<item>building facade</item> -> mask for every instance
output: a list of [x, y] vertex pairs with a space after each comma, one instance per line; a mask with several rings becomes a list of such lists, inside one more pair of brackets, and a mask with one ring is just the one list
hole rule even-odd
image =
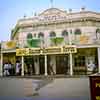
[[[15, 27], [12, 31], [11, 36], [11, 41], [1, 43], [1, 65], [2, 69], [1, 73], [3, 73], [3, 64], [8, 61], [10, 60], [14, 65], [15, 67], [16, 59], [21, 61], [22, 67], [21, 73], [24, 75], [28, 74], [28, 72], [32, 75], [47, 75], [52, 74], [53, 71], [56, 75], [62, 74], [71, 75], [86, 75], [98, 72], [100, 72], [100, 13], [90, 11], [86, 11], [83, 7], [80, 12], [72, 12], [71, 10], [68, 12], [55, 8], [50, 8], [38, 15], [34, 15], [34, 16], [29, 18], [25, 17], [22, 19], [18, 20], [18, 21]], [[52, 68], [52, 73], [50, 70], [51, 66]], [[95, 69], [95, 71], [93, 71], [93, 66]], [[30, 69], [33, 72], [29, 72]]]

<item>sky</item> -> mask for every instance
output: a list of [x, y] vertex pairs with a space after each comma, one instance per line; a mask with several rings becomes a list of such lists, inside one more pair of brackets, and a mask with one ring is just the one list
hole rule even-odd
[[[51, 3], [50, 1], [52, 0], [0, 0], [0, 42], [2, 41], [6, 41], [10, 40], [11, 31], [15, 26], [18, 20], [22, 18], [23, 18], [24, 14], [25, 15], [28, 17], [33, 16], [35, 12], [36, 13], [38, 14], [51, 7]], [[86, 10], [94, 11], [96, 12], [100, 12], [100, 0], [53, 0], [53, 7], [56, 8], [57, 8], [68, 11], [69, 8], [73, 9], [73, 12], [80, 11], [80, 8], [84, 6], [85, 8], [86, 6]]]

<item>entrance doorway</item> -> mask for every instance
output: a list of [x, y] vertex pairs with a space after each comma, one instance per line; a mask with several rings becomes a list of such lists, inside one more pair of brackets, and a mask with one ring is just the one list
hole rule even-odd
[[40, 74], [44, 75], [45, 71], [45, 67], [43, 66], [45, 66], [44, 62], [45, 64], [44, 57], [45, 56], [39, 56], [39, 64], [40, 70]]
[[56, 58], [56, 73], [59, 74], [67, 74], [69, 68], [68, 65], [68, 61], [69, 63], [68, 59], [68, 55], [57, 55]]
[[[35, 62], [37, 58], [38, 59], [39, 57], [39, 74], [42, 75], [44, 74], [44, 69], [45, 71], [44, 66], [44, 56], [28, 56], [24, 58], [25, 70], [25, 74], [32, 75], [37, 75], [36, 72]], [[30, 64], [32, 67], [30, 69]], [[38, 67], [38, 66], [37, 65], [37, 67]], [[31, 74], [31, 72], [32, 72], [32, 73]]]
[[35, 74], [34, 63], [34, 57], [32, 56], [26, 56], [28, 57], [24, 57], [24, 74], [31, 75]]

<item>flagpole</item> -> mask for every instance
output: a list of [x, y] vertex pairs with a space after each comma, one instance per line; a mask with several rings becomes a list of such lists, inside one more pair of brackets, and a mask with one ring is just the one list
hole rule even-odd
[[53, 0], [50, 0], [51, 6], [52, 9], [53, 7]]

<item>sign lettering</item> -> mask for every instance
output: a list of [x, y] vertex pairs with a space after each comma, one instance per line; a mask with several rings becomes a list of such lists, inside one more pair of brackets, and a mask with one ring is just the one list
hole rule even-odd
[[22, 56], [35, 55], [39, 55], [43, 54], [41, 55], [50, 54], [59, 54], [72, 53], [76, 53], [77, 51], [75, 47], [49, 47], [47, 48], [42, 48], [44, 49], [38, 48], [26, 48], [20, 49], [16, 49], [16, 56]]
[[76, 53], [77, 51], [75, 47], [64, 47], [63, 50], [64, 53]]
[[61, 53], [61, 48], [59, 47], [57, 48], [47, 48], [43, 50], [43, 54], [57, 54]]
[[91, 100], [100, 100], [100, 76], [99, 75], [97, 76], [90, 76], [90, 84], [91, 96]]
[[96, 96], [96, 100], [100, 100], [100, 96]]
[[100, 89], [100, 83], [96, 83], [96, 88], [99, 87]]

